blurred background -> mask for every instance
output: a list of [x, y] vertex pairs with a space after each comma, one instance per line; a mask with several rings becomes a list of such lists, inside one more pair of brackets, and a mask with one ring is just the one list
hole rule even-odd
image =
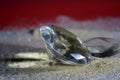
[[120, 1], [118, 0], [0, 0], [0, 30], [14, 29], [27, 28], [33, 27], [37, 27], [43, 23], [50, 22], [55, 22], [57, 17], [60, 16], [66, 16], [74, 20], [78, 21], [89, 20], [93, 20], [99, 18], [104, 18], [108, 17], [119, 18], [120, 16]]

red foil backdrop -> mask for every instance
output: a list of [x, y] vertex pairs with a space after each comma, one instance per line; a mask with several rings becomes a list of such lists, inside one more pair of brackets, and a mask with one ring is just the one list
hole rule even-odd
[[22, 28], [21, 24], [22, 25], [25, 27], [25, 25], [30, 25], [28, 26], [36, 25], [40, 22], [55, 21], [56, 17], [60, 15], [63, 15], [68, 16], [76, 20], [80, 20], [93, 19], [100, 17], [120, 17], [120, 1], [114, 0], [0, 0], [0, 30], [7, 29], [8, 29], [9, 26], [13, 26], [10, 28], [20, 27]]

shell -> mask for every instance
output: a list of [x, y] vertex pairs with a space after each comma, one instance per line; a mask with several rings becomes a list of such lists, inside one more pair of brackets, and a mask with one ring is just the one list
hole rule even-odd
[[90, 60], [91, 55], [88, 49], [76, 35], [69, 31], [63, 28], [52, 25], [46, 25], [48, 26], [43, 26], [40, 28], [40, 32], [42, 39], [45, 43], [48, 53], [51, 59], [53, 59], [57, 62], [64, 64], [69, 64], [73, 65], [84, 64], [88, 63]]

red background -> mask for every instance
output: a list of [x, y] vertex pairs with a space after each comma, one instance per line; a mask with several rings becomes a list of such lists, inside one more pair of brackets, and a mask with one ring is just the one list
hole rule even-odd
[[5, 29], [9, 29], [9, 26], [13, 26], [11, 28], [19, 27], [24, 26], [24, 27], [30, 25], [28, 26], [37, 25], [39, 21], [40, 22], [55, 21], [55, 18], [60, 15], [63, 15], [68, 16], [76, 20], [83, 20], [90, 19], [94, 19], [98, 17], [110, 17], [108, 16], [116, 17], [120, 17], [120, 1], [114, 0], [0, 0], [0, 28], [1, 30]]

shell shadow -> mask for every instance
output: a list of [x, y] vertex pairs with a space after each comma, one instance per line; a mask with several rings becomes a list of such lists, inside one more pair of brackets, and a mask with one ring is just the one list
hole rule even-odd
[[[34, 52], [46, 52], [46, 50], [44, 49], [36, 48], [28, 46], [24, 46], [11, 44], [6, 44], [0, 43], [0, 65], [1, 63], [0, 68], [0, 75], [6, 74], [5, 75], [9, 74], [13, 74], [26, 73], [26, 74], [33, 73], [45, 72], [52, 71], [57, 71], [55, 70], [59, 71], [64, 70], [64, 68], [68, 69], [72, 67], [76, 67], [74, 66], [70, 66], [66, 65], [58, 64], [52, 66], [51, 64], [51, 67], [49, 63], [45, 63], [45, 65], [47, 64], [48, 66], [45, 66], [45, 68], [43, 63], [41, 63], [41, 60], [35, 59], [21, 59], [23, 58], [19, 59], [7, 59], [7, 57], [9, 57], [11, 55], [15, 55], [21, 53], [33, 52], [33, 56], [34, 56]], [[19, 67], [20, 65], [24, 65], [23, 64], [19, 64], [19, 66], [17, 67], [13, 67], [15, 68], [9, 66], [10, 62], [11, 64], [18, 63], [24, 63], [25, 61], [26, 63], [29, 62], [28, 64], [34, 63], [35, 61], [36, 65], [39, 65], [36, 67], [33, 66], [35, 65], [26, 68], [22, 67], [22, 68]], [[41, 66], [40, 64], [42, 64], [42, 68]]]

